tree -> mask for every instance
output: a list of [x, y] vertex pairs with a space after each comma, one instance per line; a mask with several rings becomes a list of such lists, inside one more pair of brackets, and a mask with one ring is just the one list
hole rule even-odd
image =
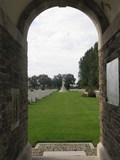
[[79, 66], [79, 74], [78, 72], [79, 77], [79, 81], [78, 83], [79, 87], [90, 88], [98, 88], [98, 43], [95, 43], [94, 47], [92, 47], [88, 50], [87, 50], [85, 54], [81, 59], [80, 57]]
[[75, 84], [75, 80], [77, 80], [73, 77], [75, 76], [71, 74], [66, 74], [65, 76], [64, 74], [65, 83], [65, 87], [68, 91], [70, 89], [70, 85], [71, 85]]
[[48, 77], [48, 75], [42, 74], [38, 76], [38, 84], [40, 88], [44, 90], [46, 87], [51, 87], [52, 86], [52, 82], [51, 78]]
[[28, 78], [28, 84], [30, 88], [36, 89], [38, 86], [38, 80], [37, 76], [34, 75], [34, 76]]
[[62, 85], [62, 75], [60, 74], [56, 75], [55, 75], [53, 79], [53, 84], [54, 88], [60, 89]]

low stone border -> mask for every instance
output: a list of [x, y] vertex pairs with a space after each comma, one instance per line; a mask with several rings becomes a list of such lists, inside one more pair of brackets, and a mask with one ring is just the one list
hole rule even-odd
[[85, 152], [87, 156], [96, 156], [97, 154], [97, 150], [93, 145], [92, 143], [39, 143], [35, 146], [36, 147], [32, 149], [32, 152], [33, 156], [42, 156], [44, 151], [83, 151]]

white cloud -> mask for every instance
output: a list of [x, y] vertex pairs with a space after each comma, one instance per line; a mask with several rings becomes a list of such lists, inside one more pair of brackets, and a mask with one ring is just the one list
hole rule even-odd
[[34, 20], [29, 30], [28, 39], [28, 63], [28, 74], [29, 76], [42, 74], [46, 74], [51, 77], [59, 73], [63, 74], [66, 73], [70, 73], [74, 74], [75, 78], [77, 78], [78, 72], [78, 62], [81, 56], [85, 55], [84, 54], [97, 40], [98, 39], [96, 30], [93, 23], [91, 21], [88, 17], [78, 10], [69, 7], [63, 8], [54, 7], [43, 12]]

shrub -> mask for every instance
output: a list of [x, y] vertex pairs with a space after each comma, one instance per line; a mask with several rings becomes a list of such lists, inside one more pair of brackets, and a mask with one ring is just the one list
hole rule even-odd
[[86, 91], [88, 92], [88, 97], [96, 97], [95, 91], [90, 89], [91, 90]]

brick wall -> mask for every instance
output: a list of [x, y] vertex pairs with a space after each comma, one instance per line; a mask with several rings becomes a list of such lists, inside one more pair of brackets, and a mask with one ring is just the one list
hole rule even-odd
[[[101, 107], [100, 114], [101, 132], [101, 141], [108, 153], [112, 159], [113, 160], [119, 160], [120, 158], [120, 106], [114, 106], [108, 103], [107, 102], [106, 82], [106, 64], [111, 61], [118, 57], [119, 57], [119, 76], [120, 74], [120, 31], [116, 33], [107, 43], [99, 52], [99, 57], [100, 69], [99, 67], [100, 73], [99, 79], [101, 98], [100, 103]], [[119, 80], [119, 85], [120, 83], [120, 78]], [[120, 88], [119, 89], [120, 91]]]
[[[0, 160], [15, 160], [18, 155], [27, 143], [28, 139], [27, 138], [27, 86], [27, 75], [26, 71], [27, 67], [27, 58], [26, 54], [24, 50], [2, 26], [0, 26]], [[19, 101], [19, 125], [13, 130], [11, 130], [12, 118], [12, 97], [11, 90], [12, 88], [19, 89], [20, 94]]]

